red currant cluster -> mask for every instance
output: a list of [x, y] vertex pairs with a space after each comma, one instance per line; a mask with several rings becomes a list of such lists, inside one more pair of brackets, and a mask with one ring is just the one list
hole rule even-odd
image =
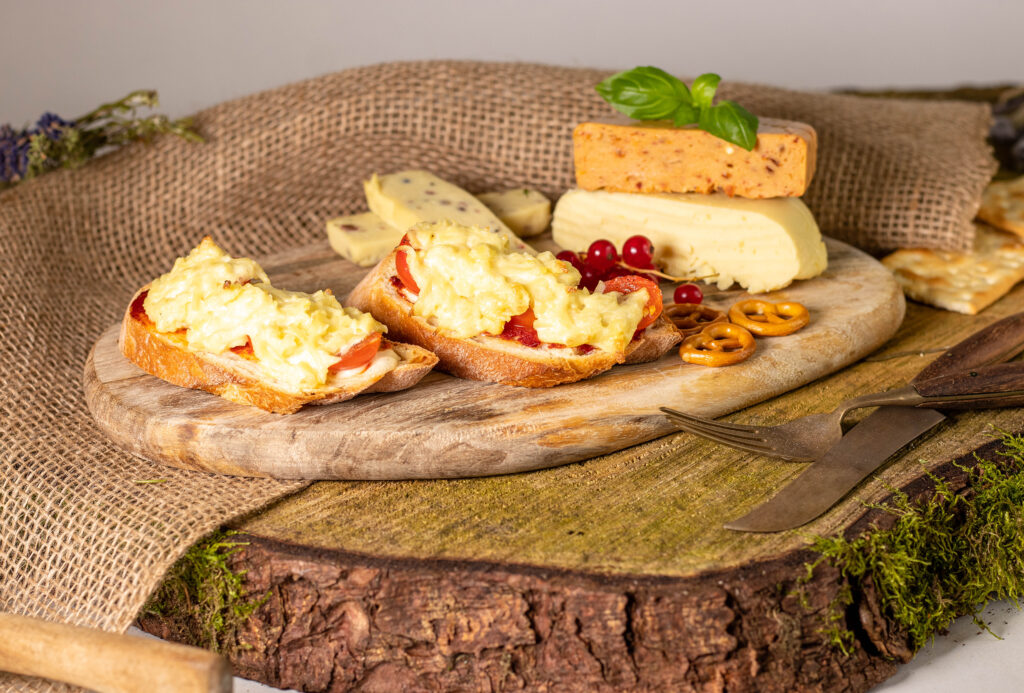
[[573, 265], [581, 274], [580, 287], [593, 291], [599, 282], [608, 281], [616, 277], [637, 274], [644, 276], [642, 270], [648, 269], [653, 270], [653, 245], [644, 235], [631, 236], [624, 244], [621, 258], [614, 244], [606, 239], [600, 239], [593, 242], [582, 258], [573, 251], [562, 251], [555, 257]]
[[[601, 281], [608, 281], [620, 276], [633, 275], [645, 276], [657, 282], [659, 278], [646, 273], [642, 270], [655, 270], [653, 259], [654, 248], [650, 240], [642, 235], [635, 235], [628, 238], [623, 245], [621, 257], [613, 243], [605, 239], [600, 239], [593, 242], [582, 256], [573, 251], [565, 250], [558, 253], [556, 258], [572, 265], [581, 274], [580, 287], [592, 292]], [[703, 293], [695, 284], [686, 283], [680, 285], [674, 290], [674, 303], [702, 303]]]

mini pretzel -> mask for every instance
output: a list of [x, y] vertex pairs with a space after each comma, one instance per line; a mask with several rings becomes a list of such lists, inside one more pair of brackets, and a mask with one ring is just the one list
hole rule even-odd
[[685, 362], [714, 367], [731, 365], [745, 360], [754, 353], [756, 347], [754, 338], [749, 331], [738, 325], [726, 322], [709, 324], [699, 333], [686, 338], [681, 345], [679, 355]]
[[729, 319], [734, 323], [743, 327], [758, 336], [781, 336], [791, 334], [809, 323], [809, 314], [806, 308], [801, 304], [793, 302], [772, 303], [756, 299], [747, 299], [734, 304], [729, 311]]
[[702, 304], [684, 303], [665, 306], [663, 312], [681, 332], [684, 337], [699, 333], [708, 325], [727, 321], [728, 319], [725, 313]]

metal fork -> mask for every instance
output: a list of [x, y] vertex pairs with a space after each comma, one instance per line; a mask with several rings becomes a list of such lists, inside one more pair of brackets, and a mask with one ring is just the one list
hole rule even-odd
[[818, 459], [842, 438], [841, 420], [852, 409], [873, 406], [901, 406], [956, 409], [1020, 406], [1024, 403], [1024, 361], [989, 366], [930, 379], [885, 392], [868, 394], [847, 400], [830, 413], [809, 415], [777, 426], [753, 426], [711, 420], [665, 407], [660, 408], [678, 428], [732, 447], [767, 456], [772, 456], [794, 461], [809, 461]]

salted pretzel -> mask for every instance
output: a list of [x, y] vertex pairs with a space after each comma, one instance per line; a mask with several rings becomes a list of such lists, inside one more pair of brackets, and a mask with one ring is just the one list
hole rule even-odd
[[664, 306], [663, 312], [679, 330], [684, 337], [698, 333], [711, 324], [722, 322], [727, 322], [728, 318], [725, 313], [702, 304], [690, 303], [683, 303]]
[[726, 322], [719, 322], [708, 325], [699, 333], [686, 338], [679, 349], [680, 356], [685, 362], [714, 367], [732, 365], [745, 360], [754, 353], [756, 347], [754, 338], [749, 331], [738, 325]]
[[802, 304], [794, 302], [772, 303], [756, 299], [746, 299], [735, 304], [729, 310], [728, 317], [734, 323], [743, 327], [758, 336], [781, 336], [791, 334], [809, 323], [809, 313]]

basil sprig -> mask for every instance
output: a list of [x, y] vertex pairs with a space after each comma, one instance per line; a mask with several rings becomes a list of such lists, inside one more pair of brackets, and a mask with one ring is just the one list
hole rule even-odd
[[713, 98], [721, 77], [709, 72], [696, 78], [690, 88], [677, 78], [656, 67], [645, 66], [615, 74], [598, 84], [595, 89], [610, 105], [627, 116], [640, 120], [672, 120], [676, 127], [694, 124], [700, 129], [750, 151], [756, 146], [758, 118], [736, 103], [726, 99], [713, 104]]

